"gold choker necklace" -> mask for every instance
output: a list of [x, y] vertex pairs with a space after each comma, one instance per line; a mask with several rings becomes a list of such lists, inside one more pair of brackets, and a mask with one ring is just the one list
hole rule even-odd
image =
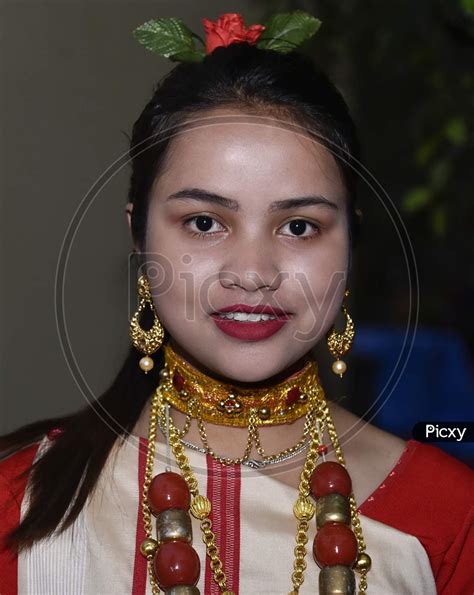
[[[224, 383], [202, 373], [182, 360], [168, 344], [164, 349], [165, 366], [160, 372], [161, 380], [158, 389], [162, 395], [162, 414], [157, 421], [163, 430], [165, 423], [165, 408], [174, 407], [186, 415], [186, 420], [182, 429], [176, 431], [182, 443], [191, 426], [192, 420], [196, 420], [200, 438], [202, 443], [202, 451], [224, 465], [247, 464], [255, 467], [259, 467], [280, 462], [296, 455], [308, 446], [310, 432], [315, 422], [316, 409], [324, 399], [324, 393], [318, 381], [316, 364], [312, 360], [302, 369], [278, 384], [254, 390], [248, 389], [243, 390], [230, 384]], [[209, 444], [205, 421], [229, 426], [246, 427], [248, 434], [244, 451], [241, 456], [234, 458], [222, 456], [215, 452]], [[303, 416], [305, 420], [299, 441], [280, 452], [267, 453], [261, 442], [259, 428], [263, 425], [290, 423]], [[252, 448], [261, 456], [257, 459], [251, 458]]]
[[194, 417], [193, 412], [197, 405], [202, 420], [211, 423], [236, 427], [248, 427], [252, 418], [256, 416], [258, 425], [270, 425], [291, 423], [307, 414], [311, 406], [309, 393], [317, 387], [322, 391], [319, 381], [316, 361], [309, 361], [302, 369], [281, 382], [271, 386], [260, 388], [243, 388], [219, 381], [201, 372], [183, 360], [168, 343], [164, 347], [165, 368], [160, 372], [163, 382], [162, 390], [166, 401], [181, 412]]

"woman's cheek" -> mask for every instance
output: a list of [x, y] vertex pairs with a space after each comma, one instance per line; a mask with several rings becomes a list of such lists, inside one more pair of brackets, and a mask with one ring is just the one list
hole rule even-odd
[[[193, 267], [194, 262], [190, 255], [184, 254], [180, 254], [174, 259], [174, 263], [181, 264], [180, 268], [174, 264], [173, 273], [173, 281], [162, 295], [156, 295], [155, 299], [158, 315], [162, 315], [165, 319], [169, 320], [170, 324], [176, 324], [179, 320], [184, 324], [194, 321], [200, 318], [205, 311], [206, 305], [206, 292], [202, 290], [206, 285], [205, 280], [209, 276], [208, 265], [200, 267], [198, 263]], [[185, 266], [181, 262], [184, 258]]]

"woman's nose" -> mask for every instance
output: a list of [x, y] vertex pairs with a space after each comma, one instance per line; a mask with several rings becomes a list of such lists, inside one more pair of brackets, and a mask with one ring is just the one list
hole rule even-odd
[[257, 240], [235, 246], [219, 273], [219, 278], [222, 286], [229, 288], [232, 287], [240, 287], [248, 291], [254, 291], [265, 288], [272, 290], [276, 289], [280, 286], [283, 276], [275, 261], [275, 255], [272, 250], [266, 248]]

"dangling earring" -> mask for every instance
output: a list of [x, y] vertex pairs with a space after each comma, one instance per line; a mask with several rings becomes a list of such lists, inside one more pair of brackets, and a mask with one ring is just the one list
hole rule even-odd
[[[140, 359], [139, 364], [140, 368], [146, 373], [153, 368], [154, 364], [150, 354], [158, 350], [163, 342], [164, 336], [164, 330], [160, 322], [152, 300], [149, 284], [146, 276], [143, 275], [138, 278], [138, 285], [139, 305], [130, 322], [130, 337], [135, 348], [146, 354]], [[147, 304], [148, 304], [154, 316], [153, 326], [148, 331], [141, 328], [139, 321], [139, 316]]]
[[332, 371], [342, 378], [343, 375], [347, 369], [347, 364], [340, 358], [343, 356], [350, 350], [355, 334], [354, 324], [350, 316], [344, 303], [345, 299], [349, 296], [349, 290], [345, 290], [344, 299], [341, 310], [346, 319], [346, 326], [342, 334], [336, 333], [334, 325], [327, 335], [327, 342], [328, 348], [332, 356], [336, 358], [336, 360], [332, 365]]

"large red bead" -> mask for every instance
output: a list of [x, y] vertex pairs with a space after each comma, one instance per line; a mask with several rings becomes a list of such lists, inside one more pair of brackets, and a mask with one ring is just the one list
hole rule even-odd
[[148, 491], [148, 503], [153, 514], [157, 515], [164, 510], [175, 508], [188, 510], [191, 497], [187, 483], [181, 475], [171, 472], [165, 472], [155, 476], [151, 482]]
[[351, 529], [345, 525], [338, 523], [330, 523], [323, 526], [317, 533], [313, 543], [313, 554], [316, 561], [320, 567], [338, 565], [352, 566], [357, 557], [358, 546], [356, 537]]
[[310, 481], [312, 495], [316, 498], [332, 493], [337, 493], [347, 497], [351, 494], [352, 486], [351, 478], [344, 466], [339, 463], [330, 461], [327, 461], [317, 465], [313, 472]]
[[170, 541], [162, 544], [158, 549], [153, 560], [153, 569], [157, 582], [162, 590], [178, 585], [195, 585], [199, 579], [200, 571], [200, 562], [198, 554], [189, 544], [179, 541]]

